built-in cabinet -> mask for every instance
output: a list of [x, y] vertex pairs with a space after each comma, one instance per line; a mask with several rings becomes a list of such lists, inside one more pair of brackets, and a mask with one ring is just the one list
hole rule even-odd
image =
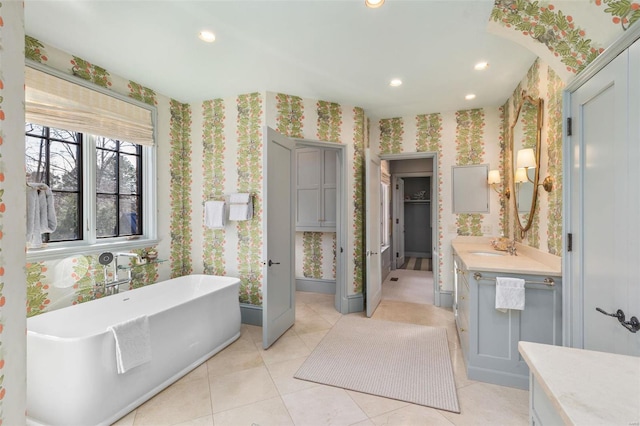
[[[469, 379], [525, 389], [529, 388], [529, 369], [518, 353], [518, 341], [525, 341], [558, 345], [562, 344], [562, 291], [561, 277], [551, 277], [527, 274], [519, 274], [474, 270], [469, 269], [459, 254], [454, 250], [453, 261], [454, 269], [454, 315]], [[495, 307], [497, 276], [506, 277], [517, 277], [525, 279], [525, 309], [521, 311], [517, 310], [497, 311]]]
[[296, 231], [324, 232], [335, 232], [336, 227], [337, 177], [337, 154], [335, 150], [316, 147], [296, 148], [296, 174], [295, 178], [297, 195], [296, 222]]

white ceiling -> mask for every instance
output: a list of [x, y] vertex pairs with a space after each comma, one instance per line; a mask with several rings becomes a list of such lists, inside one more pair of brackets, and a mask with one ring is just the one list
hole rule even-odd
[[[536, 57], [523, 47], [485, 31], [494, 0], [389, 0], [379, 9], [366, 9], [364, 0], [214, 1], [104, 1], [25, 0], [25, 32], [45, 43], [104, 67], [111, 73], [127, 78], [180, 101], [189, 103], [258, 91], [272, 91], [363, 107], [370, 118], [386, 118], [500, 105], [509, 97]], [[196, 36], [201, 29], [213, 30], [218, 40], [212, 44], [203, 43]], [[486, 60], [491, 66], [481, 73], [473, 69], [474, 63]], [[401, 78], [405, 84], [398, 88], [389, 87], [390, 78]], [[478, 97], [470, 102], [463, 98], [468, 93], [475, 93]]]

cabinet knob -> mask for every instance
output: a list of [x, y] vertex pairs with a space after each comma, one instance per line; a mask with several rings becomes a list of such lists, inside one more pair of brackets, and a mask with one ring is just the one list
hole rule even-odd
[[468, 330], [462, 327], [460, 328], [460, 332], [465, 332]]
[[465, 296], [460, 296], [461, 301], [462, 300], [465, 300]]

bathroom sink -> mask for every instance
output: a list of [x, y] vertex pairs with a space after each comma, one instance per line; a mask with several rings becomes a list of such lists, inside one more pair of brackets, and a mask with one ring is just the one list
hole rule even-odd
[[484, 251], [472, 251], [468, 253], [475, 255], [491, 257], [498, 256], [504, 256], [504, 254], [503, 253]]

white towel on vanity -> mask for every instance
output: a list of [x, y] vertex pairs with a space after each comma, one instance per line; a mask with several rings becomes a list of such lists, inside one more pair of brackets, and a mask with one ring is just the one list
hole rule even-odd
[[135, 367], [143, 364], [151, 360], [151, 341], [148, 317], [144, 315], [107, 328], [114, 334], [115, 342], [116, 361], [118, 374], [123, 374]]
[[205, 224], [208, 228], [213, 229], [220, 229], [224, 228], [225, 224], [225, 205], [226, 205], [224, 201], [206, 201], [205, 204]]
[[524, 310], [525, 302], [525, 279], [507, 277], [496, 277], [496, 292], [495, 309], [504, 312], [508, 309]]

